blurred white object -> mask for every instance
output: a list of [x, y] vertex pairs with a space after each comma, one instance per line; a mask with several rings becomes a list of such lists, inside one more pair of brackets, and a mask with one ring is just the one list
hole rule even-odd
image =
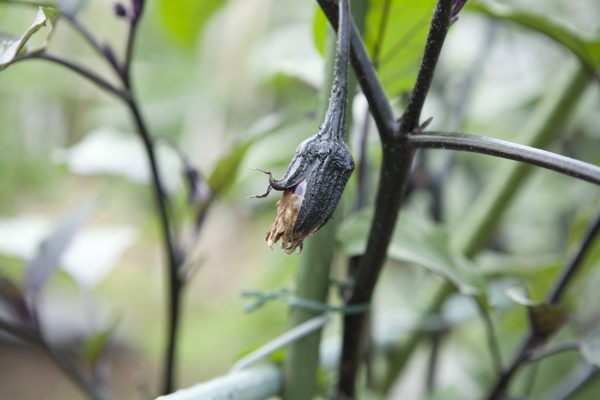
[[[85, 229], [78, 234], [61, 258], [62, 268], [76, 280], [78, 284], [87, 288], [92, 288], [99, 284], [112, 270], [125, 250], [133, 244], [137, 236], [135, 228], [128, 226], [105, 226]], [[26, 215], [13, 218], [0, 218], [0, 253], [28, 260], [32, 259], [37, 252], [40, 245], [53, 229], [53, 219], [43, 216]]]
[[[57, 150], [54, 155], [54, 162], [67, 164], [72, 173], [82, 175], [94, 175], [105, 174], [121, 176], [133, 182], [146, 184], [151, 181], [150, 165], [141, 140], [136, 134], [121, 132], [112, 127], [100, 127], [89, 133], [80, 142], [68, 149]], [[174, 150], [163, 145], [158, 145], [157, 151], [160, 173], [164, 183], [165, 189], [168, 193], [172, 193], [181, 185], [180, 170], [180, 162]]]

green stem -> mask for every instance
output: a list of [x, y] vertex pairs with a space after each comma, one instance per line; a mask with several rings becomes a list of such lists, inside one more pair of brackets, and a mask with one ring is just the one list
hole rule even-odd
[[[337, 222], [334, 218], [314, 236], [305, 241], [305, 246], [300, 263], [296, 285], [296, 296], [300, 298], [325, 303], [327, 298], [331, 262], [333, 258]], [[284, 386], [283, 399], [288, 400], [300, 400], [313, 398], [317, 388], [317, 371], [319, 359], [319, 349], [321, 337], [321, 329], [292, 343], [286, 350], [284, 369]], [[290, 326], [296, 326], [322, 313], [318, 311], [311, 311], [304, 308], [290, 307]]]

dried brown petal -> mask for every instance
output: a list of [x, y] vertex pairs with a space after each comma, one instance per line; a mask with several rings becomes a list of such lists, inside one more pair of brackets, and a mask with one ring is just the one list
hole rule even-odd
[[306, 186], [306, 181], [304, 180], [294, 188], [284, 191], [282, 197], [277, 203], [277, 216], [269, 231], [267, 232], [266, 241], [268, 246], [272, 248], [274, 244], [281, 239], [281, 247], [289, 254], [293, 253], [298, 248], [302, 249], [302, 242], [306, 235], [300, 232], [295, 231], [294, 228], [304, 197]]

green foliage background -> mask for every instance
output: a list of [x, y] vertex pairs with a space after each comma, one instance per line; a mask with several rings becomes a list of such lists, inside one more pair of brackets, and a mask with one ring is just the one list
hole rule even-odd
[[[264, 233], [272, 220], [277, 195], [262, 201], [246, 199], [266, 187], [265, 177], [251, 167], [282, 173], [298, 143], [318, 129], [318, 96], [324, 81], [324, 58], [329, 27], [313, 3], [290, 0], [149, 1], [135, 56], [135, 86], [152, 130], [178, 141], [218, 195], [216, 205], [205, 224], [195, 260], [198, 269], [186, 293], [180, 350], [180, 386], [187, 386], [224, 373], [239, 356], [286, 331], [287, 305], [274, 302], [246, 316], [239, 293], [244, 289], [269, 290], [292, 285], [299, 258], [263, 246]], [[54, 151], [74, 145], [97, 127], [131, 132], [128, 118], [119, 104], [87, 83], [56, 66], [26, 61], [0, 72], [0, 215], [42, 214], [55, 218], [87, 198], [101, 197], [101, 208], [90, 224], [126, 224], [138, 227], [139, 239], [93, 293], [106, 322], [119, 315], [115, 341], [128, 350], [127, 362], [115, 358], [112, 365], [136, 372], [112, 378], [117, 398], [135, 398], [138, 385], [154, 390], [164, 339], [164, 291], [162, 258], [157, 246], [159, 235], [149, 188], [111, 175], [78, 176], [54, 161]], [[508, 355], [527, 325], [526, 308], [504, 295], [507, 289], [519, 284], [527, 286], [532, 300], [541, 300], [581, 236], [586, 222], [600, 203], [600, 194], [596, 187], [546, 171], [537, 172], [514, 201], [494, 237], [491, 247], [469, 261], [452, 246], [452, 236], [495, 171], [509, 161], [459, 154], [446, 186], [443, 223], [435, 226], [426, 212], [432, 199], [416, 191], [399, 223], [376, 299], [384, 329], [400, 339], [411, 330], [443, 276], [451, 280], [465, 293], [483, 295], [492, 307], [503, 353]], [[469, 5], [449, 34], [424, 117], [434, 116], [432, 129], [457, 130], [514, 140], [543, 97], [556, 95], [553, 83], [569, 65], [579, 61], [597, 71], [600, 58], [600, 11], [593, 0], [577, 2], [532, 0], [502, 10], [484, 1]], [[414, 81], [434, 1], [393, 0], [388, 15], [383, 15], [384, 0], [371, 0], [363, 35], [368, 48], [378, 61], [381, 81], [399, 111]], [[483, 327], [468, 296], [455, 295], [441, 317], [453, 328], [443, 344], [449, 355], [442, 361], [439, 388], [430, 398], [463, 398], [480, 395], [494, 378]], [[555, 340], [559, 342], [583, 335], [598, 339], [600, 242], [566, 300], [570, 318]], [[600, 102], [597, 81], [589, 89], [567, 127], [550, 149], [600, 166]], [[370, 212], [352, 213], [355, 182], [346, 193], [344, 217], [336, 236], [340, 250], [335, 275], [343, 276], [344, 256], [358, 255], [364, 247]], [[126, 25], [113, 16], [110, 2], [89, 0], [80, 15], [104, 42], [121, 43]], [[571, 352], [542, 363], [531, 390], [534, 396], [544, 399], [581, 360]], [[48, 49], [107, 73], [107, 69], [60, 20]], [[33, 21], [36, 9], [0, 1], [0, 29], [19, 37]], [[64, 272], [53, 277], [45, 296], [49, 304], [83, 302], [84, 296]], [[19, 392], [29, 377], [0, 364], [0, 397], [17, 394], [23, 399], [36, 394]], [[373, 127], [366, 147], [371, 166], [370, 181], [375, 183], [380, 157], [378, 139]], [[0, 258], [0, 272], [21, 280], [23, 262], [6, 254]], [[468, 102], [460, 94], [480, 57], [484, 57]], [[430, 151], [427, 163], [435, 171], [447, 166], [447, 153]], [[356, 99], [352, 135], [360, 133], [366, 105]], [[69, 398], [70, 387], [63, 381], [51, 388], [55, 397]], [[422, 375], [423, 354], [418, 354], [408, 373]], [[398, 393], [421, 389], [419, 384], [404, 383]], [[457, 122], [459, 102], [465, 102], [466, 118]], [[495, 31], [490, 51], [485, 53], [487, 31]], [[586, 357], [597, 364], [597, 349], [587, 350]], [[598, 383], [580, 398], [590, 398]], [[387, 29], [382, 33], [379, 28], [386, 17]]]

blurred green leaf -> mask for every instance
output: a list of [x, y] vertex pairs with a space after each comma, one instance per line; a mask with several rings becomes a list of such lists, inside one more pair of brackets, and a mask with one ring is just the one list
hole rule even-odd
[[178, 43], [185, 47], [190, 47], [195, 44], [199, 33], [213, 14], [227, 1], [223, 0], [160, 0], [159, 3], [161, 20], [167, 30]]
[[233, 185], [238, 174], [239, 168], [247, 152], [255, 141], [255, 138], [251, 138], [240, 142], [233, 147], [231, 151], [223, 156], [217, 163], [208, 179], [208, 184], [214, 194], [221, 194]]
[[[411, 216], [404, 212], [399, 217], [388, 251], [389, 258], [422, 266], [446, 277], [463, 293], [470, 295], [485, 294], [486, 283], [481, 275], [468, 260], [450, 245], [450, 236], [445, 227], [440, 225], [434, 225], [427, 221]], [[373, 214], [372, 210], [367, 210], [358, 213], [346, 219], [338, 231], [337, 238], [344, 253], [349, 256], [361, 255], [365, 251]]]
[[30, 38], [44, 26], [49, 26], [49, 30], [44, 43], [39, 47], [33, 51], [39, 51], [44, 49], [47, 45], [52, 32], [54, 23], [60, 14], [58, 9], [47, 7], [39, 7], [38, 12], [34, 20], [28, 29], [17, 40], [11, 40], [6, 37], [0, 37], [0, 71], [8, 67], [18, 55], [25, 53], [27, 50], [26, 45]]
[[[435, 0], [410, 1], [392, 0], [388, 13], [384, 13], [386, 0], [371, 0], [365, 28], [365, 42], [370, 53], [378, 65], [380, 79], [388, 95], [395, 97], [409, 90], [414, 83], [422, 55], [431, 18], [435, 4]], [[380, 33], [380, 26], [385, 26], [385, 30]], [[386, 17], [388, 22], [384, 25], [381, 24]], [[378, 54], [375, 60], [376, 48]]]
[[115, 319], [112, 324], [106, 328], [90, 336], [84, 344], [83, 354], [84, 360], [91, 365], [95, 365], [99, 360], [111, 339], [115, 330], [119, 323], [120, 319]]
[[516, 8], [501, 4], [488, 2], [477, 2], [469, 5], [468, 9], [472, 10], [493, 18], [514, 23], [528, 29], [541, 33], [569, 50], [588, 68], [593, 71], [596, 71], [600, 65], [600, 35], [578, 31], [568, 26], [563, 23], [552, 19], [544, 15]]
[[525, 289], [519, 285], [508, 289], [506, 293], [509, 298], [518, 304], [525, 306], [528, 310], [531, 326], [538, 337], [549, 337], [562, 327], [567, 318], [567, 313], [563, 308], [556, 304], [545, 303], [541, 301], [537, 301], [530, 299]]
[[[414, 83], [418, 69], [435, 4], [435, 0], [410, 1], [391, 0], [389, 12], [384, 13], [384, 5], [387, 0], [371, 0], [365, 26], [365, 36], [364, 40], [368, 50], [372, 57], [378, 52], [377, 62], [380, 78], [387, 93], [390, 97], [395, 97], [410, 89]], [[313, 22], [313, 38], [316, 48], [321, 54], [325, 53], [328, 22], [321, 9], [317, 8]], [[387, 23], [381, 23], [387, 17]], [[386, 26], [382, 32], [380, 26]]]
[[329, 24], [327, 18], [320, 7], [317, 6], [315, 9], [315, 13], [313, 21], [313, 40], [315, 47], [319, 53], [323, 56], [325, 55], [327, 36], [327, 31]]
[[588, 363], [597, 367], [600, 367], [600, 339], [597, 338], [593, 339], [588, 339], [583, 341], [580, 346], [580, 351], [582, 356]]

